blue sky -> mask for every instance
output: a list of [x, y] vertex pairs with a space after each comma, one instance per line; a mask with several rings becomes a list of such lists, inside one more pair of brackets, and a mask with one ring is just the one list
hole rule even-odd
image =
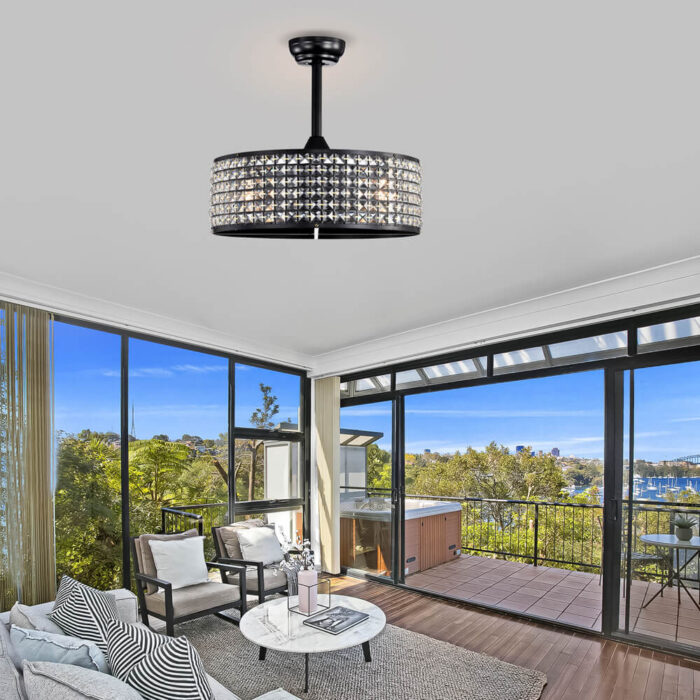
[[[521, 444], [547, 452], [558, 446], [562, 454], [603, 459], [603, 371], [590, 371], [551, 377], [406, 396], [406, 452], [421, 452], [425, 449], [440, 452], [452, 452], [470, 447], [481, 448], [493, 440], [512, 449]], [[636, 403], [635, 457], [653, 461], [700, 453], [700, 362], [637, 370], [635, 378]], [[348, 428], [361, 428], [383, 432], [386, 436], [378, 442], [385, 449], [391, 449], [391, 407], [389, 403], [342, 408], [341, 425]]]
[[[133, 405], [137, 438], [148, 438], [163, 433], [175, 439], [186, 433], [214, 439], [227, 430], [228, 361], [220, 357], [140, 340], [131, 340], [129, 350], [130, 362], [129, 395], [130, 426]], [[55, 327], [55, 429], [71, 433], [87, 428], [97, 431], [120, 432], [120, 339], [116, 335], [56, 322]], [[235, 377], [236, 387], [236, 424], [242, 427], [248, 426], [250, 415], [260, 404], [260, 381], [271, 386], [280, 408], [275, 421], [297, 420], [299, 401], [299, 377], [245, 365], [237, 365]]]
[[[558, 446], [564, 455], [603, 458], [603, 372], [593, 371], [417, 395], [406, 397], [406, 447], [408, 452], [464, 450], [469, 445], [478, 448], [493, 440], [512, 448], [522, 443], [546, 451]], [[137, 438], [147, 438], [162, 432], [173, 438], [188, 433], [211, 439], [227, 429], [227, 361], [219, 357], [134, 339], [130, 343], [130, 420], [133, 401]], [[119, 432], [119, 385], [120, 343], [119, 336], [61, 323], [55, 323], [55, 371], [56, 429], [72, 433], [84, 429]], [[636, 374], [636, 457], [656, 460], [700, 453], [700, 362], [638, 370]], [[236, 423], [243, 427], [260, 401], [259, 382], [270, 384], [281, 408], [275, 420], [296, 420], [298, 411], [299, 377], [243, 365], [236, 366]], [[382, 448], [391, 449], [391, 404], [383, 403], [341, 409], [341, 426], [383, 432]]]

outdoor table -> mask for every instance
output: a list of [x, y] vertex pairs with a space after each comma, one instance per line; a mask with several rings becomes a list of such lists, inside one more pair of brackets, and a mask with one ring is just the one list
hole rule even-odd
[[[647, 534], [641, 536], [640, 540], [645, 544], [659, 548], [665, 548], [671, 550], [671, 556], [669, 557], [670, 567], [669, 581], [662, 584], [661, 589], [648, 601], [642, 607], [648, 606], [663, 590], [667, 586], [672, 588], [674, 579], [678, 584], [678, 606], [681, 602], [681, 586], [700, 611], [700, 606], [683, 582], [681, 576], [681, 569], [686, 567], [693, 557], [700, 554], [700, 536], [693, 537], [689, 540], [681, 540], [672, 534]], [[680, 567], [680, 553], [681, 549], [694, 551], [691, 558]], [[700, 590], [700, 563], [698, 571]], [[673, 555], [675, 551], [675, 568]]]

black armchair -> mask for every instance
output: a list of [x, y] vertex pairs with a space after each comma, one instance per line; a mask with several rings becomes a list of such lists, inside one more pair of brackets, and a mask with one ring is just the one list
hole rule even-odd
[[165, 621], [167, 636], [174, 636], [174, 624], [212, 614], [235, 624], [235, 620], [221, 613], [226, 610], [239, 609], [242, 616], [246, 611], [246, 567], [224, 562], [205, 562], [208, 569], [218, 569], [223, 583], [211, 581], [173, 590], [171, 582], [160, 579], [150, 571], [151, 560], [144, 556], [143, 547], [148, 547], [147, 542], [136, 537], [131, 539], [132, 555], [141, 617], [144, 624], [148, 626], [148, 615]]
[[216, 553], [215, 563], [246, 567], [247, 590], [258, 595], [259, 604], [264, 602], [266, 597], [277, 593], [287, 593], [287, 579], [285, 573], [276, 568], [266, 567], [262, 562], [245, 560], [241, 558], [230, 557], [221, 531], [225, 529], [230, 532], [236, 528], [229, 526], [225, 528], [219, 527], [213, 527], [212, 532]]

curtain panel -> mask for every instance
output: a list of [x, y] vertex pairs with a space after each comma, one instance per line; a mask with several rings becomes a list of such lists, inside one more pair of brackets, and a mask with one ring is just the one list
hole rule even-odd
[[8, 610], [17, 599], [26, 604], [34, 604], [53, 600], [56, 588], [55, 565], [53, 482], [53, 344], [51, 315], [44, 311], [0, 301], [0, 610]]

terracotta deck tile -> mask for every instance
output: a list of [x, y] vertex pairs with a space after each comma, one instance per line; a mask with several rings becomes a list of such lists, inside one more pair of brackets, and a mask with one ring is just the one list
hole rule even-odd
[[571, 614], [564, 613], [557, 618], [558, 622], [559, 621], [591, 629], [593, 629], [596, 622], [594, 618], [583, 617]]
[[[597, 574], [567, 570], [475, 556], [464, 555], [443, 565], [407, 577], [407, 582], [414, 586], [469, 602], [489, 605], [502, 610], [531, 614], [540, 618], [554, 620], [600, 631], [601, 624], [602, 587]], [[625, 606], [630, 605], [630, 631], [667, 640], [677, 640], [700, 647], [700, 613], [683, 592], [680, 607], [678, 606], [677, 589], [666, 589], [663, 597], [658, 597], [644, 609], [640, 606], [662, 587], [659, 583], [633, 580], [629, 599], [620, 596], [620, 628], [624, 630]], [[621, 580], [621, 591], [626, 581]]]
[[594, 619], [598, 617], [601, 613], [601, 606], [592, 606], [590, 607], [571, 604], [563, 611], [567, 614], [571, 614]]

